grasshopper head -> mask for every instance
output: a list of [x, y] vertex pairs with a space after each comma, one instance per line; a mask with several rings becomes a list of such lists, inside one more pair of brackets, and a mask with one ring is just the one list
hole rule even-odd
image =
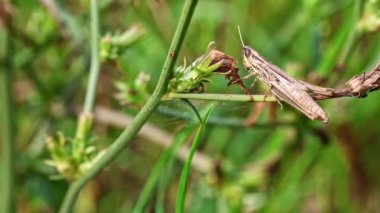
[[244, 66], [246, 69], [247, 70], [252, 73], [252, 72], [256, 72], [264, 67], [266, 63], [262, 56], [261, 56], [252, 48], [248, 46], [245, 45], [244, 44], [242, 53], [243, 57], [243, 62]]
[[243, 46], [242, 57], [243, 55], [243, 62], [244, 66], [248, 72], [253, 72], [258, 68], [261, 63], [258, 63], [259, 57], [258, 53], [254, 50], [248, 46]]
[[250, 72], [253, 71], [252, 62], [252, 56], [253, 56], [251, 48], [250, 48], [247, 46], [243, 46], [242, 54], [243, 58], [243, 63], [246, 70]]
[[243, 56], [244, 58], [248, 58], [252, 55], [252, 51], [251, 48], [250, 48], [247, 46], [243, 46]]

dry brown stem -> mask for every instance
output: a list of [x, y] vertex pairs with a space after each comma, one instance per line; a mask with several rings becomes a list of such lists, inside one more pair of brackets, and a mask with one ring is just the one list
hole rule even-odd
[[330, 98], [348, 97], [363, 98], [367, 96], [369, 92], [371, 92], [380, 88], [380, 61], [372, 71], [368, 73], [364, 72], [363, 74], [354, 76], [353, 78], [346, 83], [346, 87], [338, 89], [321, 87], [317, 86], [305, 82], [299, 81], [302, 83], [308, 88], [308, 92], [315, 100], [332, 99]]

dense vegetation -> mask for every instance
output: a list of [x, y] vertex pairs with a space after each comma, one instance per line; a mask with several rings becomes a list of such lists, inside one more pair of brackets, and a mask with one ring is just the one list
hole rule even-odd
[[[244, 94], [238, 84], [228, 85], [227, 73], [213, 72], [221, 68], [211, 62], [209, 44], [215, 40], [215, 48], [234, 58], [241, 77], [248, 75], [242, 64], [242, 48], [237, 29], [239, 24], [245, 42], [290, 75], [307, 82], [326, 87], [341, 88], [351, 77], [373, 70], [380, 58], [380, 0], [299, 0], [263, 1], [241, 0], [148, 0], [57, 1], [53, 0], [28, 1], [18, 0], [5, 0], [0, 3], [0, 107], [1, 117], [0, 206], [7, 212], [69, 212], [72, 204], [75, 212], [145, 212], [150, 210], [157, 212], [191, 212], [374, 212], [380, 208], [380, 167], [379, 163], [380, 137], [378, 122], [380, 115], [380, 92], [374, 91], [364, 98], [336, 98], [318, 102], [329, 115], [328, 125], [312, 120], [285, 103], [283, 109], [272, 97], [258, 102], [245, 102], [181, 99], [166, 95], [166, 91], [193, 93], [198, 97], [210, 93], [219, 93], [221, 98], [233, 94]], [[268, 88], [256, 80], [249, 92], [263, 96]], [[249, 88], [253, 78], [244, 80], [244, 85]], [[196, 75], [196, 80], [187, 78]]]

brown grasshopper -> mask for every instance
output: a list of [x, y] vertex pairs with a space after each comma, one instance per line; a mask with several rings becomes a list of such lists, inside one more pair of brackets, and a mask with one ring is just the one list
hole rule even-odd
[[328, 123], [328, 117], [326, 113], [313, 99], [307, 92], [308, 89], [305, 85], [288, 75], [278, 67], [270, 62], [266, 59], [260, 55], [252, 48], [244, 44], [240, 30], [239, 26], [238, 28], [240, 37], [243, 47], [242, 55], [243, 57], [243, 63], [245, 68], [250, 74], [242, 79], [252, 76], [256, 76], [270, 88], [271, 93], [273, 93], [275, 97], [282, 101], [286, 102], [300, 111], [313, 120], [318, 120], [324, 123]]

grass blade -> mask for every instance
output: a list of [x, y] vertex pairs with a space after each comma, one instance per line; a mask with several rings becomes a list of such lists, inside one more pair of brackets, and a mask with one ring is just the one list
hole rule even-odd
[[143, 212], [152, 195], [153, 191], [154, 190], [162, 172], [167, 166], [172, 158], [179, 148], [186, 140], [189, 136], [194, 130], [194, 125], [192, 125], [186, 128], [185, 128], [178, 133], [175, 138], [169, 149], [165, 150], [160, 157], [143, 189], [139, 198], [133, 210], [133, 213], [138, 213]]
[[200, 142], [201, 138], [201, 136], [205, 128], [207, 120], [213, 107], [210, 107], [205, 116], [200, 127], [199, 128], [191, 146], [189, 155], [187, 160], [185, 163], [181, 176], [179, 186], [176, 203], [176, 213], [180, 213], [184, 212], [185, 201], [186, 195], [187, 184], [190, 172], [191, 165], [194, 154]]

